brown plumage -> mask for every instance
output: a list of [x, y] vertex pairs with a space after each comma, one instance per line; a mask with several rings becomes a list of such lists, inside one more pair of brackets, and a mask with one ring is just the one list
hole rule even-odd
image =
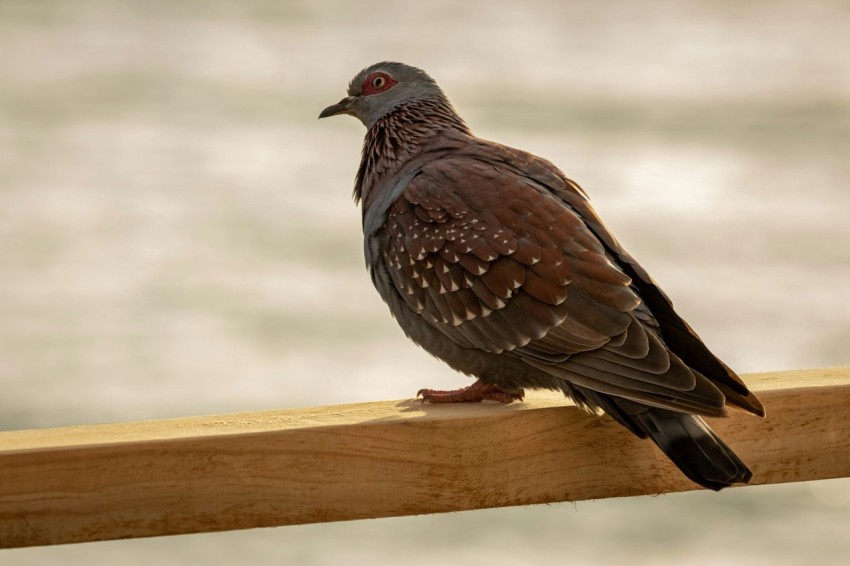
[[714, 490], [750, 479], [750, 471], [698, 416], [726, 416], [728, 405], [764, 416], [762, 405], [732, 370], [716, 358], [676, 312], [666, 295], [608, 231], [590, 205], [584, 192], [550, 162], [525, 152], [474, 137], [434, 81], [422, 71], [397, 63], [382, 63], [363, 70], [352, 80], [347, 98], [324, 111], [321, 117], [342, 113], [356, 115], [368, 128], [354, 190], [355, 200], [362, 200], [366, 258], [374, 284], [408, 337], [456, 369], [480, 378], [473, 388], [454, 392], [422, 391], [427, 401], [438, 402], [521, 399], [523, 387], [559, 389], [590, 411], [603, 410], [638, 436], [651, 438], [692, 480]]

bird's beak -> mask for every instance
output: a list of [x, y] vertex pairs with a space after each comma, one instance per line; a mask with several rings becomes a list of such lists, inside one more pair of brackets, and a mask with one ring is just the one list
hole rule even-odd
[[355, 96], [349, 96], [344, 98], [339, 102], [324, 109], [319, 115], [319, 119], [342, 114], [346, 114], [353, 115], [353, 104], [355, 100]]

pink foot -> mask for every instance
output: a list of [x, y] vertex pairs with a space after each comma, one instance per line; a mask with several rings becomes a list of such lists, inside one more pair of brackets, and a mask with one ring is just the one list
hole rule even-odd
[[524, 389], [506, 391], [498, 386], [477, 380], [474, 384], [464, 388], [446, 391], [426, 389], [422, 389], [417, 392], [417, 397], [423, 397], [423, 402], [435, 403], [447, 403], [480, 402], [484, 400], [492, 400], [507, 404], [515, 401], [522, 401], [524, 397]]

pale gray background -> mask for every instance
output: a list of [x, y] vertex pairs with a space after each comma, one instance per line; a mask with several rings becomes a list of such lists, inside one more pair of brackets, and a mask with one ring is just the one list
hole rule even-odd
[[[456, 387], [469, 382], [406, 342], [375, 293], [363, 268], [358, 213], [349, 198], [364, 129], [354, 119], [315, 120], [321, 108], [340, 99], [351, 76], [367, 64], [390, 58], [421, 66], [438, 79], [477, 134], [549, 157], [588, 190], [602, 217], [672, 296], [681, 312], [720, 356], [741, 373], [833, 365], [850, 362], [850, 225], [850, 5], [845, 2], [636, 2], [476, 1], [468, 2], [110, 2], [0, 1], [0, 429], [16, 429], [410, 397], [419, 387]], [[63, 564], [398, 563], [524, 564], [547, 560], [583, 564], [614, 560], [637, 564], [840, 564], [850, 552], [850, 481], [819, 483], [396, 519], [0, 552], [0, 564]]]

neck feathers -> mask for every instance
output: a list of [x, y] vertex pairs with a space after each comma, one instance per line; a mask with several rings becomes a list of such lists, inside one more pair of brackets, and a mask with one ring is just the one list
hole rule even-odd
[[355, 204], [363, 200], [364, 210], [369, 205], [371, 189], [379, 178], [396, 170], [411, 158], [426, 149], [435, 149], [439, 147], [441, 138], [451, 139], [460, 136], [471, 136], [470, 130], [444, 97], [430, 97], [417, 100], [400, 106], [378, 120], [368, 131], [364, 140], [361, 163], [356, 178], [354, 190]]

